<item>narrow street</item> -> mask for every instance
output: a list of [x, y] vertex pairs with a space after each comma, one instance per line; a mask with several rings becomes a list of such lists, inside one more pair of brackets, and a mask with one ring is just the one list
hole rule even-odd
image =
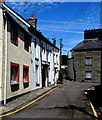
[[71, 118], [69, 119], [76, 118], [89, 118], [89, 119], [93, 117], [93, 113], [89, 103], [87, 99], [84, 94], [84, 89], [86, 89], [90, 87], [95, 84], [89, 83], [84, 83], [68, 81], [66, 80], [65, 82], [66, 84], [60, 88], [59, 88], [40, 100], [34, 103], [28, 107], [24, 109], [19, 112], [9, 116], [5, 117], [6, 118]]

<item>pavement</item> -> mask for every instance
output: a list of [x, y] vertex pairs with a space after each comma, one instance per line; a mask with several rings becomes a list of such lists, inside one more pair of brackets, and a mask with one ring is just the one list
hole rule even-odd
[[60, 86], [58, 85], [52, 85], [54, 86], [50, 86], [45, 88], [32, 91], [29, 93], [28, 93], [16, 98], [13, 100], [9, 102], [4, 106], [0, 106], [0, 115], [7, 114], [5, 113], [11, 112], [25, 105], [35, 99], [49, 91], [54, 88]]

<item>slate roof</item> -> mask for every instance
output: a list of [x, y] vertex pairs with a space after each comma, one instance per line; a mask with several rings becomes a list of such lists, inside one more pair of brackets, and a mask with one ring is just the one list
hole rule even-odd
[[[70, 51], [83, 51], [96, 50], [102, 50], [102, 40], [93, 40], [88, 42], [87, 42], [80, 46], [75, 47]], [[84, 42], [84, 41], [83, 40], [83, 42]]]
[[[35, 36], [33, 35], [33, 32], [38, 38], [40, 38], [55, 48], [59, 50], [59, 48], [49, 41], [45, 36], [42, 35], [41, 33], [39, 33], [39, 31], [36, 30], [32, 25], [28, 23], [23, 17], [13, 10], [9, 6], [5, 5], [3, 6], [3, 3], [0, 3], [0, 6], [1, 8], [5, 9], [7, 15], [12, 18], [18, 25], [23, 28], [23, 30], [25, 30], [27, 33], [29, 33], [29, 35], [31, 35], [31, 36]], [[15, 16], [15, 14], [18, 16], [24, 21], [24, 23]], [[9, 9], [14, 12], [14, 14], [10, 12], [8, 9]], [[27, 24], [29, 25], [27, 26]], [[8, 7], [6, 8], [6, 7]], [[7, 9], [7, 8], [9, 8]], [[26, 24], [25, 24], [26, 23]]]

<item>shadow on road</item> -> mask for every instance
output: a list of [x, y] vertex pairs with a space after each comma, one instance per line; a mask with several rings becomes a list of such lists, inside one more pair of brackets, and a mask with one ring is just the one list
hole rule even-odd
[[88, 115], [96, 120], [102, 120], [102, 118], [99, 118], [95, 116], [88, 112], [84, 109], [75, 105], [70, 105], [71, 110], [72, 109], [75, 109], [80, 111]]

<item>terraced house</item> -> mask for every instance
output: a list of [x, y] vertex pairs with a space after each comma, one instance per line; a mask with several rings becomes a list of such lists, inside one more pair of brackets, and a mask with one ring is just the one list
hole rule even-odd
[[0, 102], [4, 103], [5, 105], [7, 101], [12, 99], [13, 98], [36, 89], [46, 87], [57, 83], [58, 76], [59, 70], [59, 49], [45, 37], [36, 29], [36, 19], [34, 19], [31, 14], [30, 19], [34, 22], [33, 26], [28, 20], [26, 20], [21, 16], [6, 5], [2, 3], [0, 3], [0, 67]]

